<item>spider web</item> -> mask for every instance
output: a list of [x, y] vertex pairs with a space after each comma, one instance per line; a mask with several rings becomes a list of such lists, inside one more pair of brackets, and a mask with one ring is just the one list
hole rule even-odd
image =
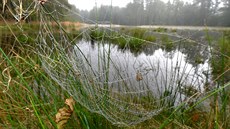
[[[112, 123], [121, 126], [125, 126], [134, 125], [149, 119], [165, 110], [170, 110], [183, 105], [187, 105], [188, 102], [198, 100], [203, 94], [206, 88], [204, 86], [207, 82], [211, 82], [211, 75], [208, 77], [201, 72], [208, 72], [205, 74], [210, 74], [211, 68], [209, 61], [211, 57], [210, 53], [212, 49], [209, 45], [203, 44], [189, 38], [201, 31], [193, 31], [188, 37], [170, 33], [154, 32], [154, 34], [170, 36], [176, 38], [172, 43], [177, 44], [178, 48], [169, 52], [165, 51], [166, 46], [158, 41], [152, 42], [142, 39], [149, 48], [156, 51], [151, 56], [144, 58], [140, 56], [143, 52], [136, 55], [131, 52], [130, 43], [130, 38], [136, 38], [126, 34], [114, 35], [108, 38], [124, 38], [126, 42], [126, 49], [120, 49], [115, 45], [108, 42], [103, 38], [99, 41], [95, 41], [94, 49], [84, 46], [85, 42], [90, 44], [90, 32], [102, 30], [104, 35], [110, 36], [110, 32], [119, 33], [117, 29], [110, 27], [98, 26], [97, 22], [86, 18], [66, 7], [58, 1], [54, 0], [50, 0], [42, 6], [38, 1], [34, 1], [25, 11], [22, 11], [22, 6], [24, 1], [15, 2], [21, 10], [17, 12], [10, 11], [16, 20], [20, 21], [23, 15], [26, 19], [33, 12], [37, 12], [40, 26], [36, 40], [37, 53], [40, 57], [42, 63], [42, 67], [48, 75], [73, 97], [77, 102], [85, 107], [92, 112], [95, 112], [102, 115]], [[80, 34], [70, 38], [68, 31], [61, 23], [60, 17], [75, 16], [76, 15], [87, 21], [95, 24], [95, 28], [94, 25], [84, 26]], [[187, 41], [191, 42], [201, 49], [200, 51], [207, 55], [207, 59], [205, 61], [205, 65], [198, 65], [194, 67], [186, 58], [182, 51], [184, 50], [183, 46]], [[60, 13], [57, 9], [48, 11], [45, 4], [52, 4], [55, 6], [60, 7], [66, 10], [65, 14]], [[189, 96], [185, 94], [187, 90], [195, 91]], [[80, 40], [76, 39], [82, 35], [84, 37]], [[195, 53], [193, 56], [199, 55], [201, 53]], [[94, 50], [95, 53], [89, 52]]]

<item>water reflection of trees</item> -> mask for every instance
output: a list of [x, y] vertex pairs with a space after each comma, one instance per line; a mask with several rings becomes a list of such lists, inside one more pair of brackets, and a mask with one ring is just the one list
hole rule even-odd
[[200, 45], [194, 42], [187, 42], [189, 41], [181, 43], [178, 46], [178, 48], [182, 53], [186, 55], [186, 59], [188, 63], [192, 64], [194, 67], [200, 64], [202, 64], [207, 60], [208, 60], [210, 52], [208, 49], [209, 47], [204, 45]]
[[[173, 45], [172, 49], [163, 49], [165, 53], [165, 55], [164, 53], [165, 58], [169, 58], [171, 59], [173, 58], [176, 51], [177, 50], [181, 52], [185, 55], [186, 55], [186, 61], [191, 64], [195, 67], [200, 64], [202, 64], [207, 60], [208, 60], [210, 54], [209, 47], [210, 46], [202, 45], [198, 44], [194, 42], [184, 41], [183, 42], [175, 43], [173, 43]], [[141, 52], [148, 56], [149, 55], [153, 55], [155, 51], [159, 49], [160, 47], [156, 45], [148, 45], [142, 48], [144, 49], [141, 49]], [[135, 55], [138, 55], [136, 52]]]

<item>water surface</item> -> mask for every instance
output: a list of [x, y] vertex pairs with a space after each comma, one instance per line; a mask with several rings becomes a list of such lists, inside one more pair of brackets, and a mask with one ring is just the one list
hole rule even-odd
[[[96, 73], [97, 79], [97, 83], [100, 83], [102, 87], [106, 84], [108, 84], [110, 90], [115, 91], [122, 93], [129, 92], [142, 92], [150, 91], [157, 96], [162, 96], [166, 92], [172, 92], [184, 96], [180, 99], [184, 99], [186, 95], [188, 96], [197, 92], [204, 93], [204, 85], [210, 80], [210, 76], [209, 76], [211, 68], [210, 67], [208, 54], [204, 52], [209, 48], [206, 47], [196, 46], [194, 47], [200, 49], [197, 52], [196, 49], [188, 47], [181, 47], [184, 45], [179, 45], [174, 49], [170, 51], [167, 51], [162, 48], [152, 45], [147, 46], [143, 48], [140, 52], [136, 53], [131, 52], [129, 49], [120, 49], [117, 45], [111, 44], [107, 42], [93, 42], [82, 40], [75, 46], [75, 51], [81, 50], [85, 56], [92, 66], [93, 71]], [[202, 57], [201, 62], [193, 62], [198, 55]], [[190, 49], [194, 49], [191, 52]]]

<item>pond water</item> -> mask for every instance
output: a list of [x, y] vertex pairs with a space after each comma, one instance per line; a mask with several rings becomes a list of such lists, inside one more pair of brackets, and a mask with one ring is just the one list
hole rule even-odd
[[[210, 55], [208, 53], [208, 47], [204, 45], [198, 46], [193, 44], [181, 43], [176, 44], [175, 48], [169, 51], [155, 45], [148, 45], [144, 47], [138, 52], [133, 52], [129, 49], [120, 49], [117, 45], [111, 44], [105, 41], [103, 42], [98, 42], [82, 40], [77, 43], [74, 49], [77, 51], [81, 50], [83, 55], [87, 58], [87, 61], [91, 64], [87, 69], [93, 70], [97, 78], [94, 78], [94, 81], [99, 84], [103, 87], [108, 86], [107, 88], [111, 91], [115, 92], [116, 91], [120, 93], [146, 93], [146, 91], [151, 91], [156, 97], [160, 97], [164, 94], [169, 93], [173, 96], [177, 96], [178, 100], [176, 101], [183, 101], [187, 97], [191, 96], [195, 93], [203, 93], [205, 90], [205, 85], [210, 81], [211, 77], [211, 68], [209, 62]], [[199, 60], [195, 58], [199, 58]]]
[[[157, 40], [155, 44], [147, 43], [137, 51], [127, 48], [121, 49], [115, 42], [111, 43], [105, 40], [97, 41], [82, 39], [77, 41], [75, 45], [66, 53], [66, 52], [62, 45], [56, 44], [56, 52], [59, 51], [58, 56], [53, 49], [47, 49], [47, 53], [43, 53], [42, 62], [43, 68], [50, 76], [54, 80], [61, 86], [72, 94], [78, 95], [83, 93], [78, 93], [75, 83], [79, 81], [77, 78], [78, 74], [74, 74], [78, 72], [82, 75], [81, 79], [86, 86], [79, 91], [83, 91], [90, 96], [99, 92], [102, 97], [108, 90], [109, 92], [115, 96], [114, 94], [125, 95], [129, 94], [131, 96], [144, 96], [150, 93], [152, 97], [161, 98], [167, 96], [177, 98], [178, 103], [197, 93], [204, 93], [211, 86], [212, 78], [212, 68], [210, 62], [211, 58], [210, 47], [205, 39], [205, 33], [202, 31], [187, 31], [179, 30], [176, 32], [184, 37], [188, 37], [195, 40], [191, 41], [182, 39], [177, 35], [173, 33], [167, 36], [173, 40], [173, 46], [168, 49], [162, 46], [162, 44]], [[7, 52], [8, 48], [7, 43], [10, 42], [14, 43], [14, 37], [10, 34], [2, 34], [1, 42], [2, 41], [8, 42], [6, 43], [2, 42], [1, 47]], [[213, 39], [214, 37], [213, 43], [217, 40], [220, 35], [218, 32], [214, 31], [209, 33]], [[147, 32], [147, 34], [162, 38], [166, 34], [155, 32]], [[92, 86], [92, 81], [96, 86], [90, 90]], [[51, 58], [44, 59], [48, 54]], [[95, 101], [98, 101], [96, 96]], [[55, 63], [57, 62], [63, 62], [61, 63]]]

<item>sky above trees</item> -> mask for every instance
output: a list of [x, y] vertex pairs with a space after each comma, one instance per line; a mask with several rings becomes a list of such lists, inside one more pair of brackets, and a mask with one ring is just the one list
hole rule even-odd
[[[76, 8], [80, 9], [81, 10], [88, 10], [88, 11], [92, 9], [93, 9], [93, 8], [96, 4], [97, 2], [97, 6], [100, 7], [102, 5], [111, 5], [111, 1], [113, 6], [125, 7], [128, 3], [133, 2], [133, 0], [68, 0], [70, 4], [72, 4], [76, 6]], [[161, 0], [166, 3], [169, 2], [167, 1], [173, 2], [173, 0]], [[190, 0], [183, 0], [181, 1], [188, 2], [192, 0]]]
[[[78, 9], [83, 10], [88, 10], [88, 11], [92, 9], [93, 9], [93, 8], [96, 4], [97, 2], [97, 6], [100, 7], [102, 5], [111, 5], [111, 0], [68, 0], [70, 4], [71, 4], [75, 5]], [[112, 5], [115, 6], [124, 7], [130, 2], [132, 2], [132, 0], [112, 0]]]

